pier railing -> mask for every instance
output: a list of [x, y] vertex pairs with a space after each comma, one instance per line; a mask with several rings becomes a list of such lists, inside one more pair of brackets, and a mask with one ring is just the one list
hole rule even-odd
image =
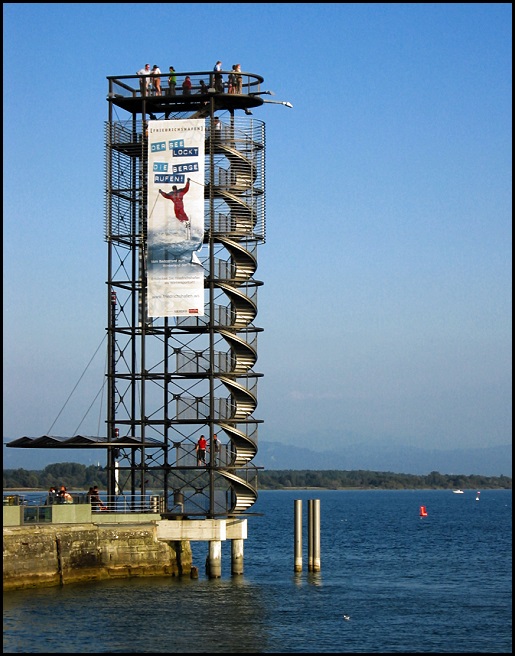
[[133, 495], [127, 494], [109, 497], [100, 495], [100, 501], [91, 501], [86, 492], [71, 493], [72, 501], [64, 502], [49, 494], [34, 495], [16, 494], [3, 494], [3, 510], [4, 525], [15, 525], [57, 523], [77, 523], [95, 521], [101, 517], [115, 515], [154, 514], [158, 515], [162, 511], [163, 503], [159, 495], [148, 494], [144, 495], [138, 494]]

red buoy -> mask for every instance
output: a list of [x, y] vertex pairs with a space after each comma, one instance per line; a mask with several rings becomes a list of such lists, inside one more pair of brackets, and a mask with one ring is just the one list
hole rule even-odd
[[421, 517], [426, 516], [427, 516], [426, 506], [420, 506], [420, 513], [419, 513]]

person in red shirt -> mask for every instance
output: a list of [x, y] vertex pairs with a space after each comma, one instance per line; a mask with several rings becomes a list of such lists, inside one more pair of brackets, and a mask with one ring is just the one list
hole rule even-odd
[[182, 86], [183, 94], [186, 95], [190, 95], [191, 93], [192, 84], [190, 76], [187, 75], [184, 80]]
[[189, 191], [190, 185], [190, 178], [188, 178], [186, 186], [181, 189], [177, 189], [177, 186], [173, 185], [171, 193], [167, 193], [159, 189], [159, 192], [163, 197], [172, 201], [174, 205], [174, 209], [176, 218], [181, 222], [188, 222], [189, 219], [185, 212], [184, 207], [184, 203], [183, 198], [185, 194]]
[[201, 464], [206, 465], [206, 460], [205, 458], [206, 454], [207, 442], [204, 435], [201, 435], [197, 443], [196, 449], [197, 455], [197, 466], [200, 466]]

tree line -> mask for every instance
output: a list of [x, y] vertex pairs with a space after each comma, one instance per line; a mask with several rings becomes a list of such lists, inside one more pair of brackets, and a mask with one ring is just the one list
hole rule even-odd
[[258, 473], [259, 489], [317, 488], [330, 489], [383, 489], [388, 490], [423, 489], [512, 489], [512, 479], [506, 476], [492, 477], [477, 475], [447, 475], [434, 471], [427, 475], [416, 475], [387, 472], [360, 470], [345, 471], [341, 470], [268, 470]]
[[[490, 477], [478, 475], [444, 474], [434, 471], [427, 475], [419, 475], [361, 470], [261, 470], [258, 475], [258, 488], [264, 490], [269, 489], [273, 490], [293, 488], [352, 489], [380, 489], [391, 490], [414, 489], [512, 489], [512, 479], [506, 476]], [[101, 489], [107, 489], [107, 473], [105, 469], [94, 465], [87, 466], [79, 463], [56, 463], [46, 466], [43, 470], [3, 469], [3, 489], [48, 489], [52, 486], [65, 485], [68, 489], [81, 490], [96, 485]], [[159, 475], [145, 470], [145, 486], [149, 489], [160, 489], [162, 485]]]

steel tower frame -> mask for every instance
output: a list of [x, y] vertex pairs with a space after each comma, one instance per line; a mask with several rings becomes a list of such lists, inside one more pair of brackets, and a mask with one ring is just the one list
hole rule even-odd
[[[107, 450], [108, 496], [124, 492], [146, 494], [152, 474], [152, 489], [160, 492], [160, 511], [163, 517], [220, 517], [237, 515], [249, 510], [257, 498], [257, 468], [252, 462], [257, 452], [258, 419], [253, 415], [257, 405], [257, 383], [262, 374], [255, 371], [259, 327], [254, 324], [258, 308], [257, 247], [265, 242], [265, 124], [251, 116], [251, 109], [262, 105], [260, 76], [242, 72], [242, 92], [236, 95], [215, 90], [211, 71], [177, 73], [177, 89], [187, 74], [193, 82], [192, 94], [154, 95], [141, 85], [139, 76], [108, 76], [108, 119], [105, 126], [105, 237], [108, 247], [107, 299], [108, 369]], [[203, 118], [206, 124], [204, 209], [205, 235], [199, 256], [205, 271], [205, 316], [149, 318], [147, 314], [147, 190], [148, 172], [147, 131], [153, 120]], [[209, 454], [206, 466], [196, 463], [195, 445], [200, 434], [206, 435]], [[221, 132], [213, 130], [215, 114], [221, 119]], [[206, 77], [210, 81], [207, 93], [198, 91]], [[215, 454], [213, 440], [217, 433], [221, 451]]]

